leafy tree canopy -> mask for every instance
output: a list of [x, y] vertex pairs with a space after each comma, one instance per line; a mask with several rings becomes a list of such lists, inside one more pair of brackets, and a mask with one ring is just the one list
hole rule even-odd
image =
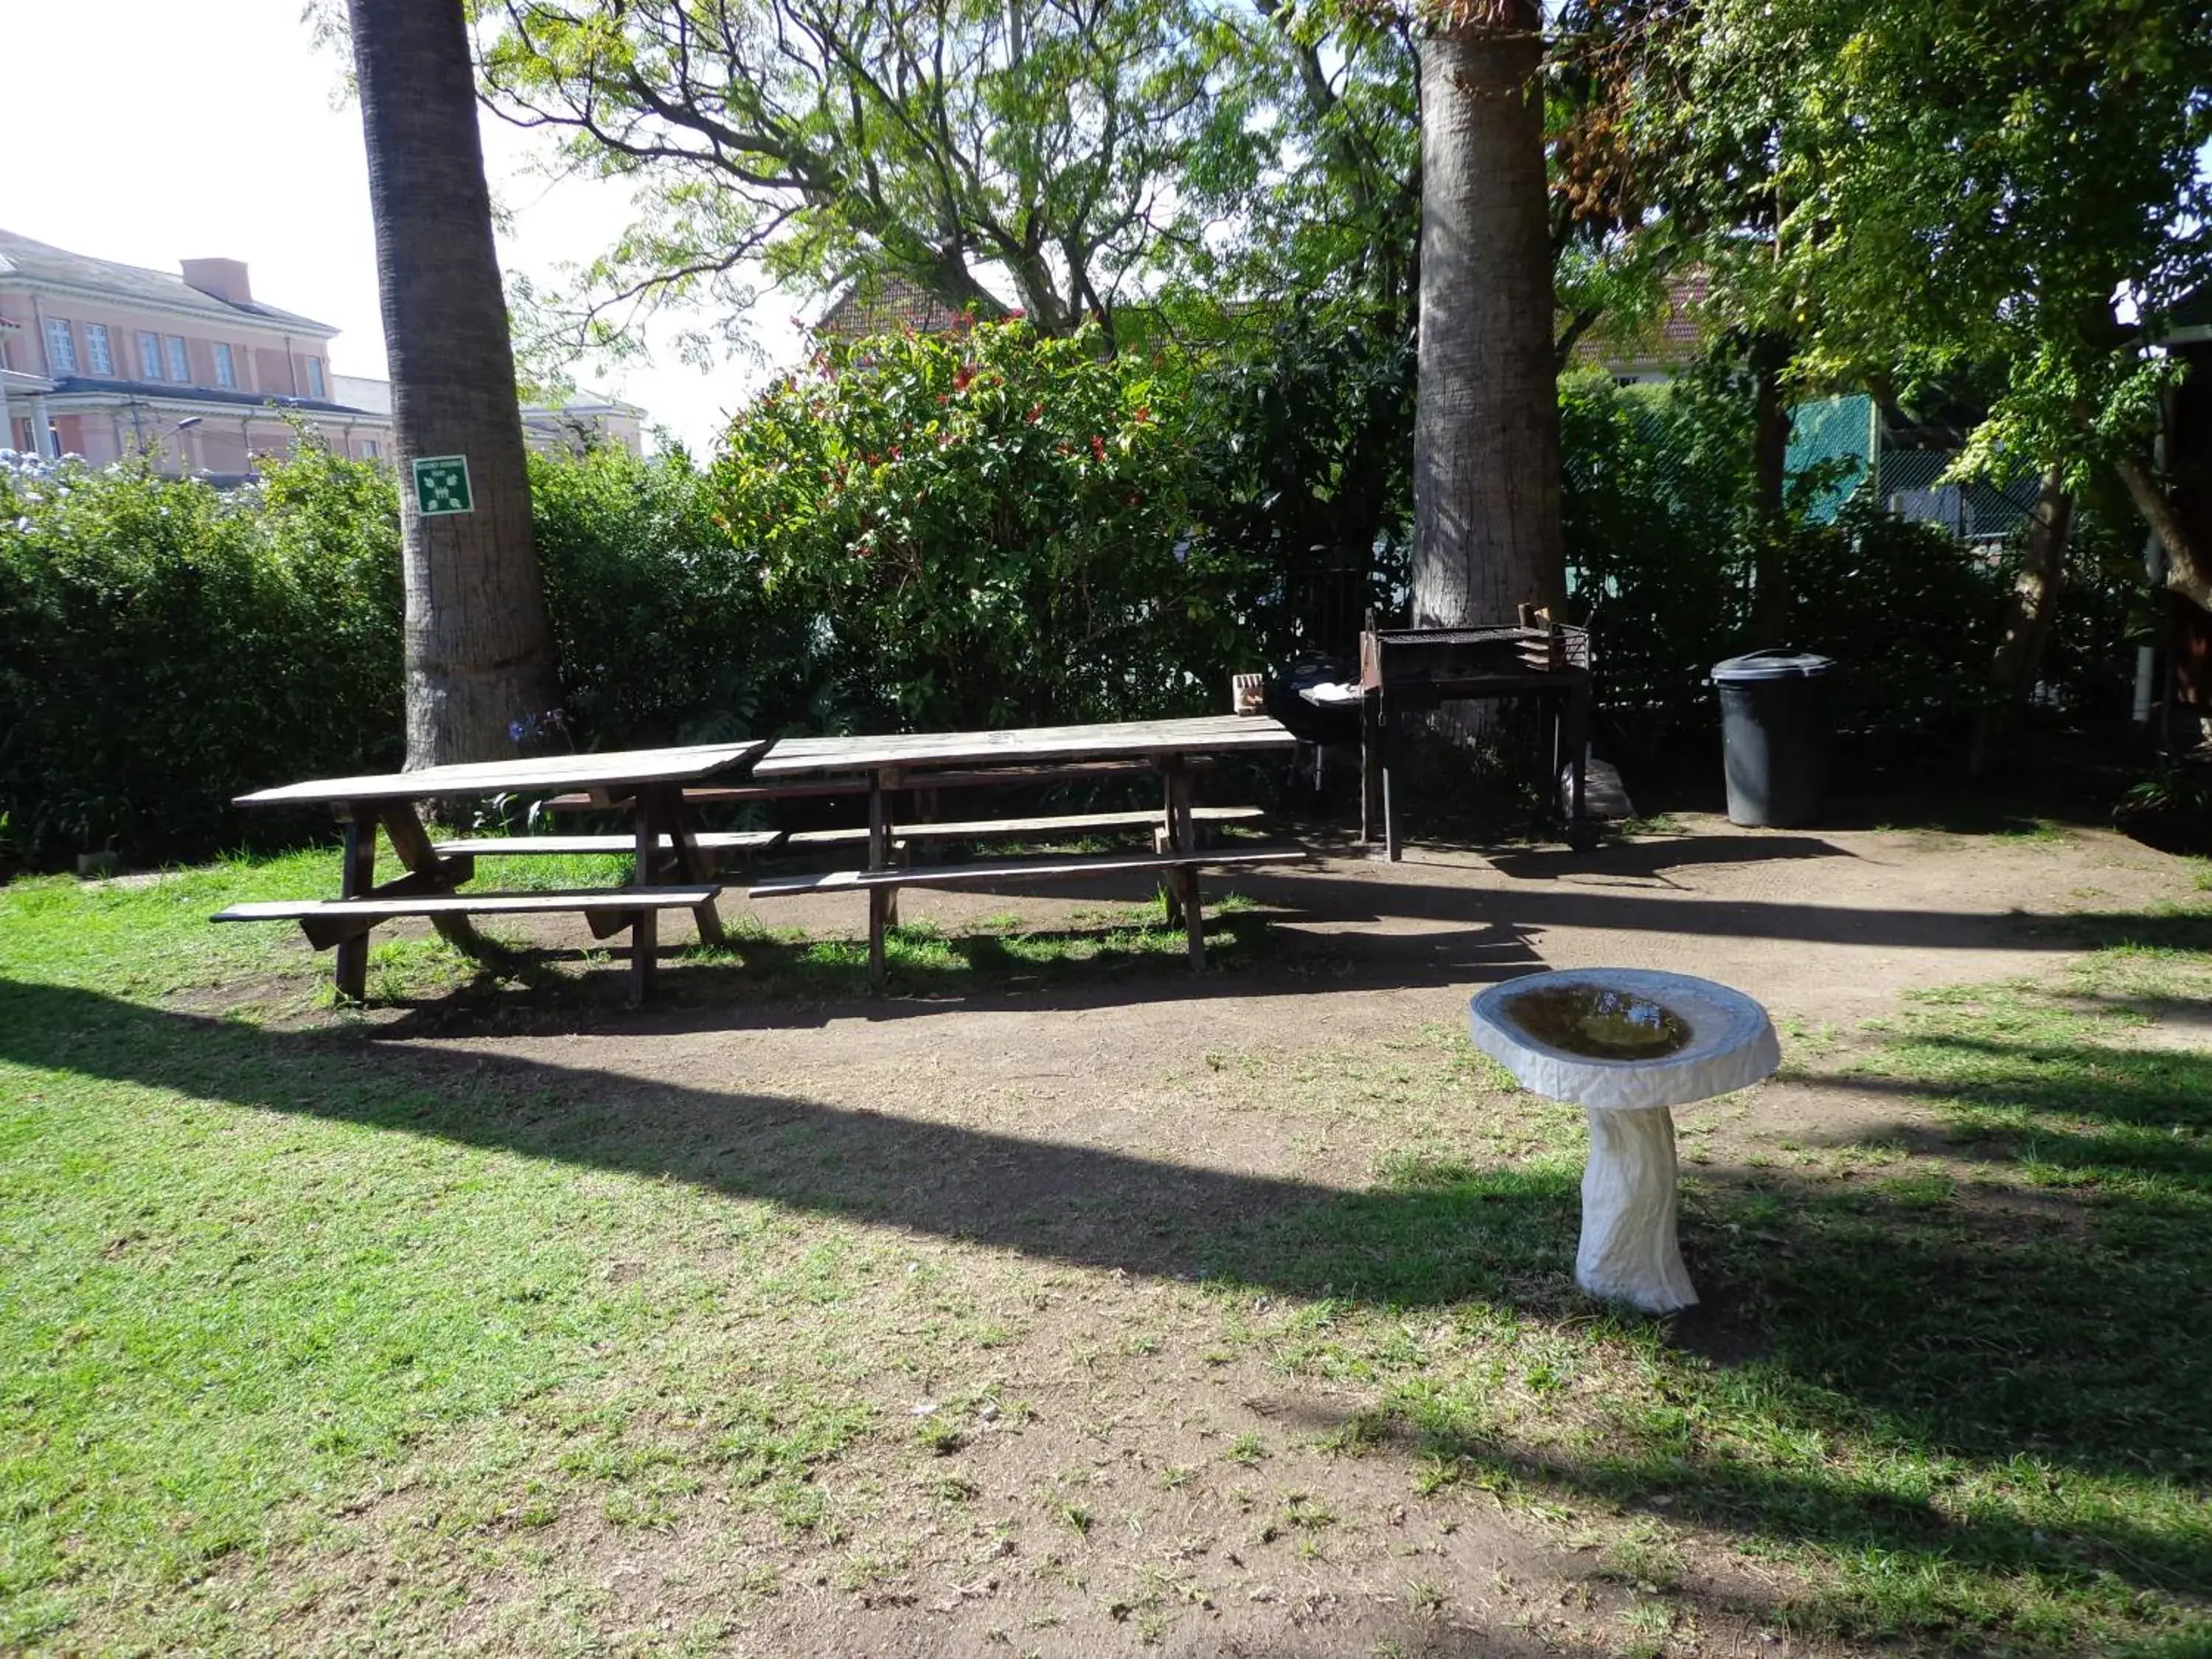
[[1150, 267], [1200, 238], [1200, 204], [1179, 182], [1214, 109], [1206, 54], [1191, 50], [1206, 26], [1191, 0], [502, 0], [479, 18], [480, 67], [488, 97], [510, 119], [556, 131], [571, 167], [636, 185], [641, 218], [568, 295], [544, 308], [574, 344], [621, 349], [640, 311], [678, 298], [712, 301], [738, 338], [752, 265], [797, 290], [821, 291], [860, 272], [896, 273], [988, 318], [1006, 309], [982, 276], [998, 270], [1041, 331], [1065, 334], [1087, 317], [1105, 324]]
[[1796, 349], [1790, 374], [1801, 384], [1867, 384], [1906, 394], [1976, 372], [1989, 377], [1990, 417], [1975, 434], [1975, 461], [2006, 471], [2062, 463], [2077, 486], [2102, 466], [2115, 465], [2154, 522], [2159, 504], [2142, 459], [2167, 362], [2152, 350], [2163, 311], [2212, 276], [2208, 191], [2198, 154], [2212, 137], [2212, 6], [2129, 0], [1711, 0], [1677, 19], [1666, 52], [1642, 83], [1650, 151], [1668, 158], [1661, 191], [1675, 227], [1711, 264], [1720, 314], [1786, 334]]

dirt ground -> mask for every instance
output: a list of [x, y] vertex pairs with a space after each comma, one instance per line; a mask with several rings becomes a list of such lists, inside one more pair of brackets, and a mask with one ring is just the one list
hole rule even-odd
[[[1580, 857], [1547, 848], [1485, 854], [1415, 846], [1395, 866], [1343, 849], [1306, 867], [1236, 879], [1234, 889], [1273, 914], [1267, 959], [1193, 979], [1170, 967], [1089, 988], [1079, 973], [966, 995], [822, 1004], [781, 999], [704, 1006], [678, 995], [649, 1009], [507, 1025], [387, 1026], [385, 1041], [449, 1065], [458, 1053], [634, 1085], [639, 1101], [722, 1099], [754, 1126], [776, 1121], [775, 1101], [870, 1125], [869, 1154], [896, 1164], [897, 1179], [838, 1213], [910, 1234], [919, 1252], [993, 1248], [1026, 1265], [1018, 1337], [974, 1376], [911, 1378], [914, 1412], [1003, 1382], [1059, 1406], [1017, 1425], [976, 1421], [961, 1464], [981, 1495], [965, 1524], [921, 1497], [881, 1499], [884, 1568], [866, 1587], [787, 1571], [781, 1594], [730, 1626], [722, 1650], [750, 1653], [1597, 1654], [1626, 1650], [1618, 1613], [1634, 1586], [1596, 1572], [1569, 1518], [1534, 1516], [1462, 1491], [1419, 1495], [1401, 1460], [1329, 1457], [1310, 1443], [1347, 1415], [1354, 1393], [1200, 1352], [1178, 1314], [1193, 1298], [1169, 1219], [1263, 1194], [1368, 1183], [1383, 1130], [1356, 1111], [1239, 1109], [1210, 1068], [1235, 1055], [1248, 1073], [1458, 1026], [1473, 991], [1536, 968], [1609, 964], [1696, 972], [1759, 997], [1801, 1056], [1844, 1045], [1909, 989], [2047, 973], [2099, 916], [2186, 896], [2190, 867], [2099, 830], [1970, 836], [1924, 828], [1759, 833], [1692, 816], [1680, 830]], [[681, 1628], [711, 1594], [715, 1571], [684, 1529], [549, 1540], [601, 1584], [607, 1627]], [[1830, 1652], [1759, 1617], [1783, 1591], [1744, 1558], [1689, 1551], [1672, 1650], [1717, 1655]], [[1911, 1110], [1798, 1077], [1710, 1115], [1681, 1115], [1702, 1160], [1724, 1166], [1788, 1139]], [[992, 917], [1048, 927], [1139, 890], [1103, 886], [1092, 891], [908, 892], [905, 915], [957, 932]], [[1324, 1550], [1255, 1549], [1267, 1507], [1301, 1487], [1328, 1488], [1334, 1507]], [[1017, 1495], [1073, 1470], [1104, 1534], [1081, 1540]], [[857, 932], [861, 901], [849, 896], [763, 905], [762, 921], [821, 935]], [[1275, 1448], [1254, 1479], [1173, 1480], [1250, 1432]], [[1048, 1244], [1010, 1216], [1056, 1211]], [[1119, 1329], [1152, 1330], [1156, 1340], [1114, 1346]]]

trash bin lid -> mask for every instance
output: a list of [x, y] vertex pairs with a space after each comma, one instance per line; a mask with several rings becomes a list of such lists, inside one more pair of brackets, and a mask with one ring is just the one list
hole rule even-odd
[[1734, 657], [1714, 665], [1710, 677], [1715, 683], [1736, 683], [1823, 677], [1834, 666], [1834, 659], [1819, 654], [1781, 649], [1768, 649]]

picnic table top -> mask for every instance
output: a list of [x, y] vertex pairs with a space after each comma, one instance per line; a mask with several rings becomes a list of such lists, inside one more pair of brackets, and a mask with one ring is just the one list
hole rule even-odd
[[1265, 716], [1212, 715], [1194, 718], [960, 732], [782, 739], [752, 769], [755, 779], [769, 779], [824, 772], [1108, 758], [1140, 758], [1291, 748], [1297, 741], [1286, 727]]
[[553, 756], [499, 762], [446, 765], [392, 774], [309, 781], [258, 791], [235, 798], [236, 805], [258, 805], [429, 799], [433, 797], [494, 794], [506, 792], [590, 788], [622, 785], [696, 783], [744, 766], [769, 749], [769, 739], [748, 740], [647, 750]]

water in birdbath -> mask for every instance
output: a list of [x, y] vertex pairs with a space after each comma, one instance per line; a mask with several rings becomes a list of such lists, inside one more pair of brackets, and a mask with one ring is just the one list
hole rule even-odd
[[1534, 989], [1504, 1000], [1504, 1012], [1523, 1030], [1553, 1048], [1586, 1058], [1612, 1060], [1645, 1060], [1661, 1059], [1680, 1051], [1692, 1039], [1691, 1029], [1680, 1017], [1660, 1003], [1626, 991], [1590, 982]]

